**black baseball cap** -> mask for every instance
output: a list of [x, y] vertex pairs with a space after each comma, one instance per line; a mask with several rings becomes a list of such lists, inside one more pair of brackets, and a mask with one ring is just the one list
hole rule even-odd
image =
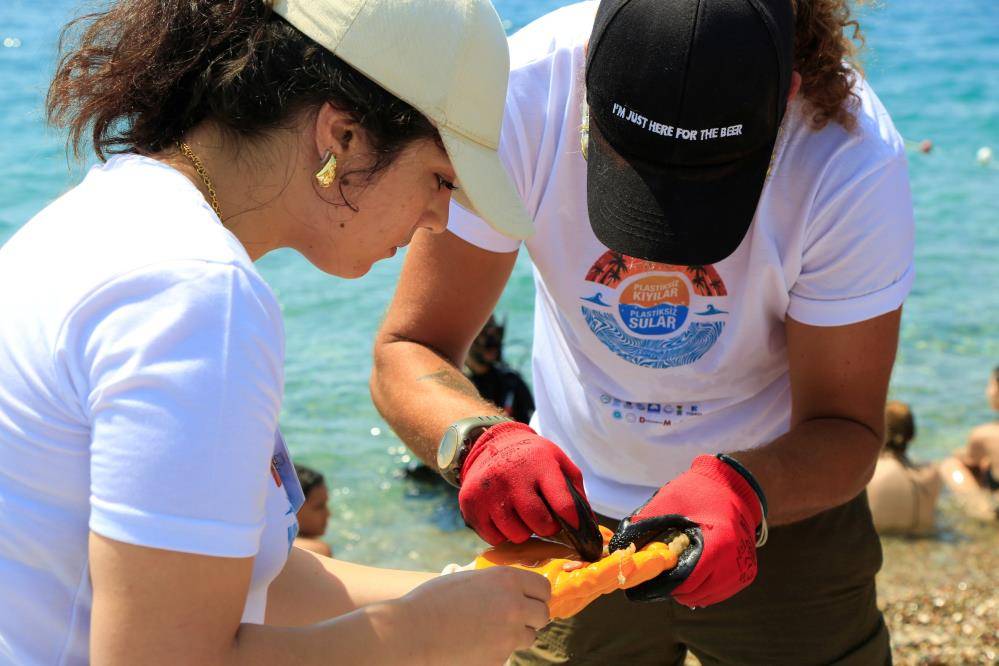
[[614, 251], [648, 260], [685, 265], [709, 264], [722, 260], [736, 250], [750, 226], [765, 182], [791, 84], [794, 18], [790, 0], [603, 0], [599, 5], [587, 53], [586, 82], [589, 119], [587, 195], [590, 223], [598, 239]]

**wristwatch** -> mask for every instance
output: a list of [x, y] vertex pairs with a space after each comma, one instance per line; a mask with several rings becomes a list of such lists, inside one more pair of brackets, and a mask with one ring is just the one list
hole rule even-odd
[[490, 415], [464, 418], [452, 423], [445, 432], [440, 442], [437, 453], [437, 465], [440, 473], [447, 482], [456, 487], [460, 487], [460, 475], [461, 469], [471, 447], [483, 431], [494, 425], [514, 420], [505, 416], [499, 415]]

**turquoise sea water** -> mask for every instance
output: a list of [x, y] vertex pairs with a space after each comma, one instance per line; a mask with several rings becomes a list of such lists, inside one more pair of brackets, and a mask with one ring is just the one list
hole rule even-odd
[[[866, 72], [905, 137], [913, 142], [910, 167], [917, 217], [917, 281], [905, 309], [899, 358], [892, 382], [892, 396], [912, 403], [920, 430], [914, 452], [921, 458], [938, 457], [961, 442], [970, 426], [991, 417], [982, 396], [987, 374], [999, 361], [999, 70], [999, 5], [993, 0], [898, 0], [861, 11], [868, 46], [864, 59]], [[296, 458], [320, 468], [332, 481], [333, 517], [327, 537], [338, 555], [346, 559], [407, 568], [437, 568], [449, 561], [466, 561], [482, 544], [461, 525], [449, 493], [421, 488], [398, 476], [407, 453], [371, 405], [367, 389], [371, 340], [392, 292], [402, 258], [380, 263], [361, 281], [328, 278], [292, 252], [277, 252], [260, 261], [261, 271], [274, 287], [283, 306], [287, 332], [287, 391], [281, 426]], [[54, 61], [58, 29], [80, 6], [72, 0], [1, 0], [0, 5], [0, 243], [52, 199], [80, 180], [82, 170], [67, 163], [62, 138], [44, 126], [41, 106]], [[508, 319], [507, 357], [515, 366], [528, 370], [533, 292], [528, 258], [522, 255], [498, 311]], [[553, 1], [497, 0], [498, 11], [512, 31], [563, 3]], [[988, 167], [976, 164], [976, 150], [991, 145], [998, 160]], [[919, 153], [913, 145], [926, 137], [935, 143], [930, 155]]]

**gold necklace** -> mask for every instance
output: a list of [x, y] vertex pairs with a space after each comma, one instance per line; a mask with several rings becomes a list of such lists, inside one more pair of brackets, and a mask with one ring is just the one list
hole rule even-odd
[[192, 163], [196, 171], [201, 178], [209, 193], [209, 203], [221, 222], [223, 217], [214, 186], [203, 164], [187, 143], [178, 140], [177, 145], [182, 154]]

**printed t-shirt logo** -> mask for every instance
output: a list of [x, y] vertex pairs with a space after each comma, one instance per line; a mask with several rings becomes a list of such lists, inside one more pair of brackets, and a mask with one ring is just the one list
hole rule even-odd
[[621, 290], [618, 309], [624, 325], [632, 332], [649, 335], [662, 335], [674, 332], [684, 324], [689, 308], [689, 293], [686, 285], [682, 279], [676, 276], [653, 275], [637, 279]]
[[591, 332], [609, 349], [624, 360], [643, 367], [664, 368], [686, 365], [696, 362], [716, 343], [724, 327], [728, 312], [724, 309], [728, 294], [720, 275], [712, 265], [698, 266], [682, 266], [647, 261], [608, 251], [593, 264], [586, 275], [586, 290], [581, 299], [586, 302], [581, 308]]

